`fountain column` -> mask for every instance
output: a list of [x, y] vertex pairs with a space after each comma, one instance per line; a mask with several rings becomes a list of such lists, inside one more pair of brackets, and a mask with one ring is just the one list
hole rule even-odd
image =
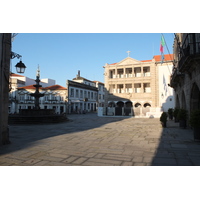
[[44, 96], [44, 94], [42, 94], [39, 92], [39, 88], [43, 86], [39, 84], [40, 82], [40, 74], [39, 65], [38, 68], [36, 76], [36, 81], [35, 79], [36, 84], [34, 85], [33, 85], [36, 89], [35, 93], [31, 94], [29, 94], [35, 98], [35, 105], [34, 109], [39, 110], [40, 109], [39, 102], [39, 98]]

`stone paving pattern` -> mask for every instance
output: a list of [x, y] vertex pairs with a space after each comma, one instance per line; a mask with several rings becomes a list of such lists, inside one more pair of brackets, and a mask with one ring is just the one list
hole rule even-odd
[[200, 165], [200, 142], [193, 139], [193, 133], [191, 129], [183, 129], [179, 128], [179, 124], [172, 121], [167, 122], [167, 128], [162, 128], [159, 119], [155, 118], [150, 119], [146, 118], [120, 117], [99, 117], [95, 114], [87, 114], [78, 115], [68, 115], [70, 121], [58, 124], [36, 125], [10, 125], [10, 136], [11, 144], [0, 147], [0, 165], [3, 166], [196, 166]]

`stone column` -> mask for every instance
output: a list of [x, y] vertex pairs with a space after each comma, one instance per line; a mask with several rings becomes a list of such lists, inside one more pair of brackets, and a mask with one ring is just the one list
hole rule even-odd
[[9, 138], [8, 119], [8, 110], [9, 90], [9, 81], [10, 69], [11, 49], [11, 33], [0, 33], [0, 145], [2, 144], [6, 144], [10, 143]]

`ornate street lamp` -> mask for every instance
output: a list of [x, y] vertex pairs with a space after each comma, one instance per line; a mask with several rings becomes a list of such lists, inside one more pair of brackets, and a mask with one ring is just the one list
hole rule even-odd
[[19, 61], [15, 66], [18, 74], [19, 73], [24, 73], [25, 71], [26, 66], [24, 64], [20, 59], [20, 63]]
[[[16, 69], [18, 73], [24, 73], [25, 72], [25, 68], [26, 68], [25, 64], [20, 60], [20, 62], [15, 65]], [[17, 57], [19, 59], [20, 58], [21, 60], [22, 56], [16, 53], [12, 52], [11, 53], [11, 59], [13, 59]]]

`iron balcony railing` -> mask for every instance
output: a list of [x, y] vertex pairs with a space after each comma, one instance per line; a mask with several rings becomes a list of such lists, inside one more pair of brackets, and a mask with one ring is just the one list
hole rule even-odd
[[198, 58], [200, 58], [200, 42], [196, 42], [195, 37], [196, 36], [190, 37], [192, 36], [188, 34], [184, 42], [180, 51], [180, 58], [178, 64], [178, 68], [180, 72], [182, 72], [187, 71], [190, 67], [192, 62]]

